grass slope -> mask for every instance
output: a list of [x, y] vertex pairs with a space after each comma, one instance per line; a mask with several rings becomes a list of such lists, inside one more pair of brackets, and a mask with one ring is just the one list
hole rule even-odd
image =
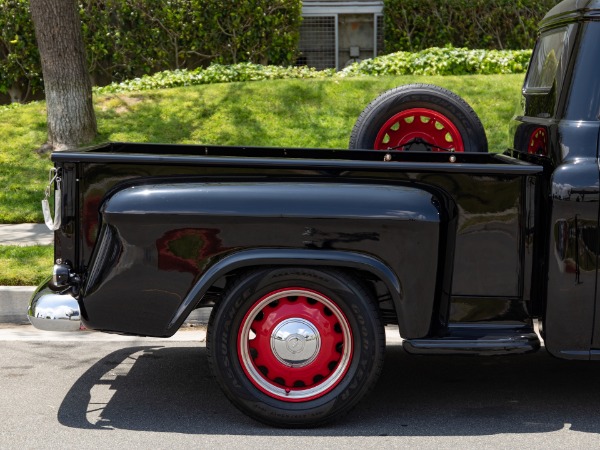
[[0, 285], [7, 286], [16, 286], [39, 285], [51, 273], [53, 256], [53, 246], [29, 246], [25, 247], [15, 246], [0, 246]]

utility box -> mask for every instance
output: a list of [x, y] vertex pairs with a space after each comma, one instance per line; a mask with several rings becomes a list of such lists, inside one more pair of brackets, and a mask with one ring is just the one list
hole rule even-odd
[[334, 68], [339, 70], [355, 62], [374, 57], [383, 52], [383, 1], [308, 1], [304, 0], [302, 10], [303, 22], [300, 29], [300, 40], [299, 45], [300, 55], [297, 61], [297, 65], [304, 65], [318, 69]]

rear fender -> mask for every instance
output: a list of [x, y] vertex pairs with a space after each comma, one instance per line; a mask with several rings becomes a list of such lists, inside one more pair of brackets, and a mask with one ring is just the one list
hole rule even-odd
[[[357, 253], [320, 250], [299, 249], [295, 250], [269, 249], [254, 249], [235, 253], [223, 259], [212, 266], [206, 271], [198, 282], [188, 294], [169, 324], [168, 331], [174, 333], [215, 282], [228, 274], [241, 269], [254, 268], [262, 266], [315, 266], [347, 268], [369, 272], [379, 279], [384, 283], [390, 294], [397, 311], [402, 311], [402, 289], [400, 281], [394, 272], [386, 265], [374, 257]], [[399, 313], [399, 317], [406, 319], [405, 315]]]
[[433, 318], [439, 314], [441, 293], [447, 291], [443, 261], [452, 253], [447, 251], [450, 202], [442, 193], [430, 191], [414, 183], [376, 184], [369, 183], [261, 182], [252, 181], [155, 183], [131, 186], [114, 191], [101, 207], [102, 225], [86, 274], [81, 296], [85, 312], [83, 319], [87, 327], [112, 331], [158, 336], [171, 336], [214, 282], [224, 275], [243, 268], [268, 265], [299, 265], [345, 267], [371, 273], [383, 282], [392, 296], [401, 330], [407, 338], [425, 337], [430, 332]]

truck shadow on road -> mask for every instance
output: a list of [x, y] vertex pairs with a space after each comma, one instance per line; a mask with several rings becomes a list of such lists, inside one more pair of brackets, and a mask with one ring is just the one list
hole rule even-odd
[[324, 427], [308, 430], [284, 430], [267, 427], [248, 418], [233, 407], [221, 392], [209, 373], [205, 347], [131, 347], [111, 353], [90, 367], [69, 390], [58, 411], [58, 421], [65, 426], [84, 429], [120, 429], [194, 434], [226, 434], [292, 436], [472, 436], [505, 433], [541, 433], [568, 429], [591, 433], [600, 433], [598, 406], [600, 402], [600, 365], [594, 363], [572, 362], [555, 359], [543, 351], [532, 355], [494, 358], [440, 357], [415, 357], [405, 354], [400, 346], [389, 346], [382, 375], [374, 391], [344, 419]]

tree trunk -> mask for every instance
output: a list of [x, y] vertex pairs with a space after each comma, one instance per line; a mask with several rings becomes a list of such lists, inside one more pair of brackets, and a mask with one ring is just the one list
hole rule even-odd
[[74, 148], [91, 142], [97, 134], [97, 126], [92, 100], [91, 83], [88, 73], [80, 20], [75, 0], [30, 0], [30, 8], [34, 25], [41, 61], [47, 106], [48, 144], [53, 150], [65, 150]]

